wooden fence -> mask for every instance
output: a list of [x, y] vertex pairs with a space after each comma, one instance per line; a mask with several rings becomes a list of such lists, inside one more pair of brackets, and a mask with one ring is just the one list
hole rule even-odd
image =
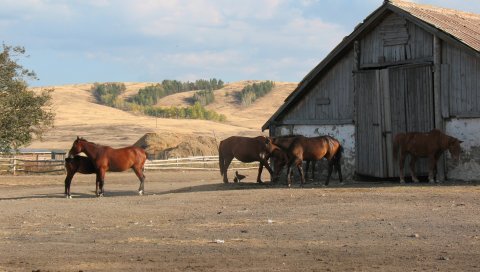
[[[0, 157], [0, 174], [11, 174], [15, 175], [26, 174], [65, 174], [64, 160], [47, 159], [43, 160], [25, 159], [21, 159], [15, 156], [9, 157]], [[197, 156], [199, 157], [176, 158], [172, 158], [164, 160], [147, 160], [145, 164], [145, 171], [168, 170], [194, 170], [219, 171], [219, 167], [218, 156]], [[228, 170], [236, 169], [234, 170], [254, 169], [258, 168], [259, 163], [243, 163], [235, 159], [234, 158]]]

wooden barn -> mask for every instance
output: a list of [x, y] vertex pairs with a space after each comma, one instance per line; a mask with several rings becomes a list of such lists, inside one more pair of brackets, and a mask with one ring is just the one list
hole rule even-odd
[[[304, 77], [297, 87], [287, 98], [284, 103], [263, 126], [262, 130], [268, 129], [271, 136], [292, 135], [298, 134], [307, 136], [328, 135], [334, 136], [343, 143], [345, 150], [343, 166], [348, 175], [357, 174], [383, 178], [399, 176], [397, 167], [393, 160], [392, 147], [393, 135], [399, 132], [426, 131], [437, 128], [463, 141], [462, 146], [464, 151], [459, 164], [447, 159], [440, 160], [440, 172], [447, 170], [449, 179], [471, 179], [480, 177], [480, 85], [480, 15], [466, 12], [403, 1], [386, 1], [360, 24], [322, 61]], [[426, 162], [416, 168], [421, 172], [427, 172]]]

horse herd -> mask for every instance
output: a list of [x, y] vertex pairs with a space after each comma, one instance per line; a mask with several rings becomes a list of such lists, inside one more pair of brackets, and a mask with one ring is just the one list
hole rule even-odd
[[[340, 183], [343, 183], [341, 167], [341, 161], [343, 150], [341, 143], [333, 137], [327, 136], [307, 137], [299, 135], [295, 136], [267, 137], [263, 136], [253, 137], [232, 136], [221, 141], [218, 148], [220, 173], [223, 177], [223, 182], [228, 183], [227, 169], [234, 158], [245, 163], [259, 161], [257, 182], [262, 183], [261, 176], [264, 166], [272, 177], [272, 182], [277, 182], [283, 168], [287, 167], [286, 175], [288, 188], [292, 185], [293, 168], [297, 167], [301, 180], [301, 186], [305, 185], [305, 176], [302, 166], [305, 160], [306, 168], [305, 172], [308, 176], [308, 168], [312, 164], [312, 178], [314, 180], [315, 162], [324, 158], [328, 160], [328, 173], [325, 183], [326, 187], [329, 183], [333, 169], [337, 171]], [[76, 172], [87, 174], [96, 174], [96, 196], [103, 196], [104, 179], [106, 171], [117, 172], [133, 169], [140, 182], [138, 193], [143, 196], [145, 178], [143, 170], [147, 155], [143, 148], [132, 146], [116, 149], [107, 146], [99, 145], [81, 138], [77, 137], [72, 146], [65, 161], [65, 166], [67, 173], [65, 181], [65, 194], [67, 198], [71, 198], [70, 189], [71, 181]], [[437, 162], [440, 156], [445, 150], [449, 150], [453, 158], [458, 161], [461, 149], [460, 145], [461, 141], [445, 134], [439, 130], [435, 129], [427, 133], [413, 132], [397, 134], [394, 138], [393, 145], [395, 161], [400, 151], [399, 169], [400, 173], [400, 182], [404, 184], [404, 162], [407, 155], [411, 155], [410, 166], [410, 173], [414, 182], [419, 182], [415, 173], [415, 163], [418, 157], [429, 157], [429, 182], [435, 181], [437, 169]], [[243, 178], [236, 171], [234, 181], [238, 181]], [[268, 162], [270, 158], [273, 162], [273, 170]], [[85, 153], [87, 157], [79, 156], [79, 153]]]

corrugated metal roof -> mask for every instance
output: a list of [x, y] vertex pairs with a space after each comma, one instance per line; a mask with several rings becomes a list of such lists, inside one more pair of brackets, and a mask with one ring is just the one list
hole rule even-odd
[[411, 2], [398, 0], [390, 0], [389, 3], [399, 8], [423, 21], [444, 32], [449, 34], [473, 49], [480, 52], [480, 15], [478, 14], [443, 8], [427, 5], [419, 4]]

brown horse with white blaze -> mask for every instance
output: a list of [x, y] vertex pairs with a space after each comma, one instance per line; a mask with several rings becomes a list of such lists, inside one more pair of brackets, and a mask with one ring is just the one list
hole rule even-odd
[[279, 148], [271, 143], [270, 139], [263, 136], [254, 137], [254, 138], [238, 136], [232, 136], [221, 141], [219, 145], [219, 162], [220, 172], [223, 177], [223, 182], [228, 183], [227, 171], [231, 161], [235, 158], [242, 162], [248, 163], [257, 161], [260, 162], [257, 179], [257, 183], [263, 183], [261, 179], [261, 175], [264, 165], [271, 175], [274, 173], [268, 163], [268, 159], [273, 151]]
[[99, 145], [81, 138], [77, 137], [72, 146], [69, 152], [70, 155], [76, 155], [81, 152], [85, 153], [92, 162], [96, 170], [96, 196], [103, 196], [104, 190], [103, 190], [105, 174], [107, 171], [116, 172], [122, 172], [129, 169], [133, 169], [140, 182], [140, 186], [138, 190], [139, 195], [143, 195], [144, 191], [144, 185], [145, 177], [143, 173], [144, 164], [147, 158], [146, 152], [141, 147], [131, 146], [117, 149], [107, 146]]
[[414, 183], [419, 181], [415, 173], [415, 165], [417, 158], [429, 158], [429, 182], [432, 183], [436, 181], [437, 167], [437, 162], [439, 158], [445, 150], [448, 150], [454, 159], [458, 161], [461, 150], [460, 144], [463, 142], [454, 137], [445, 134], [436, 128], [427, 133], [417, 132], [399, 133], [394, 136], [393, 149], [394, 160], [397, 160], [399, 150], [400, 152], [399, 166], [400, 176], [400, 182], [404, 184], [404, 163], [407, 155], [411, 155], [410, 166], [410, 172]]

